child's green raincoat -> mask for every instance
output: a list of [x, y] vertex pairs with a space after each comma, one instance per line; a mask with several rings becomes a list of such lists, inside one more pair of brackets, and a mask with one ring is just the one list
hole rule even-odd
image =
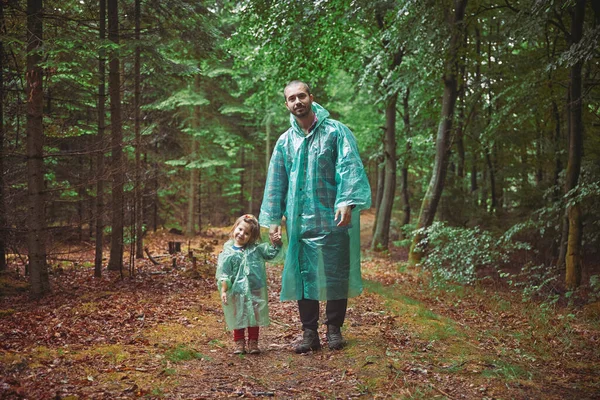
[[219, 255], [216, 276], [217, 286], [221, 292], [221, 282], [227, 282], [227, 304], [222, 304], [227, 328], [231, 330], [259, 326], [266, 326], [270, 324], [268, 307], [267, 282], [265, 260], [274, 260], [281, 252], [281, 248], [267, 243], [255, 244], [247, 246], [243, 249], [237, 250], [233, 248], [234, 241], [230, 240], [225, 243], [222, 251]]
[[[289, 242], [282, 277], [281, 300], [299, 300], [303, 298], [323, 301], [354, 297], [360, 294], [363, 290], [360, 268], [360, 210], [371, 207], [371, 192], [354, 136], [346, 126], [335, 120], [328, 118], [330, 113], [313, 101], [312, 108], [317, 117], [317, 124], [306, 136], [298, 125], [293, 115], [290, 115], [291, 128], [278, 139], [271, 158], [259, 219], [261, 226], [279, 225], [284, 215], [286, 219], [286, 230]], [[350, 205], [354, 206], [351, 225], [338, 228], [334, 219], [336, 208]], [[347, 238], [343, 239], [346, 235], [350, 237], [349, 246]], [[336, 264], [336, 256], [341, 260]], [[325, 263], [329, 264], [325, 273]]]

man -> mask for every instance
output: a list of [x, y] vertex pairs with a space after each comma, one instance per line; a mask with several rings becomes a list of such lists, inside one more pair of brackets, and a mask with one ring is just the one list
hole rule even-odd
[[288, 247], [282, 278], [282, 288], [280, 297], [282, 301], [297, 300], [303, 331], [303, 342], [295, 348], [296, 353], [304, 353], [321, 348], [318, 332], [319, 301], [326, 301], [327, 342], [330, 349], [341, 349], [345, 344], [340, 330], [345, 320], [348, 298], [358, 296], [362, 291], [360, 264], [360, 239], [359, 210], [369, 208], [371, 203], [371, 191], [353, 134], [345, 125], [328, 117], [329, 113], [314, 101], [307, 84], [300, 81], [291, 81], [284, 90], [285, 104], [290, 113], [291, 126], [277, 141], [271, 158], [259, 220], [262, 226], [269, 227], [271, 235], [281, 234], [283, 217], [288, 237]]

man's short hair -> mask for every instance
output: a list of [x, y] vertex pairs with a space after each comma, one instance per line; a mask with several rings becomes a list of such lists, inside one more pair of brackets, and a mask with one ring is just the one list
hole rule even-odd
[[308, 95], [310, 96], [311, 92], [310, 93], [310, 88], [308, 84], [302, 81], [298, 80], [292, 80], [285, 86], [284, 91], [284, 100], [287, 101], [286, 94], [285, 96], [285, 91], [291, 86], [296, 85], [298, 84], [303, 85], [306, 90]]

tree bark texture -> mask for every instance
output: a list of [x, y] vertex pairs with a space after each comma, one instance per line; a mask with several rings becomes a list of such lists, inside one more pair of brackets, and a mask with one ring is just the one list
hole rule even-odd
[[[492, 159], [492, 156], [489, 151], [486, 151], [485, 156], [486, 161], [489, 173], [489, 181], [490, 179], [489, 185], [490, 191], [491, 201], [489, 209], [490, 212], [494, 212], [497, 207], [497, 198], [496, 179], [494, 163]], [[486, 208], [487, 210], [487, 205]]]
[[569, 222], [569, 230], [566, 261], [566, 287], [572, 290], [576, 288], [581, 284], [582, 272], [582, 248], [581, 244], [583, 235], [582, 228], [581, 206], [577, 204], [569, 208], [568, 214]]
[[406, 139], [405, 154], [403, 159], [403, 163], [401, 171], [401, 193], [403, 212], [403, 218], [401, 226], [404, 226], [410, 223], [411, 212], [408, 182], [408, 169], [411, 161], [412, 145], [411, 139], [412, 140], [410, 120], [409, 97], [410, 99], [410, 89], [408, 86], [403, 97], [403, 119], [406, 135]]
[[[111, 122], [111, 164], [112, 192], [111, 243], [110, 256], [108, 270], [122, 270], [123, 262], [124, 200], [124, 170], [122, 142], [123, 141], [121, 111], [120, 72], [120, 55], [116, 50], [110, 54], [109, 67], [109, 87]], [[108, 39], [118, 45], [119, 43], [118, 0], [107, 0], [108, 20]]]
[[[569, 110], [570, 118], [569, 141], [569, 155], [566, 173], [566, 184], [565, 191], [568, 192], [577, 187], [581, 168], [581, 162], [583, 150], [582, 94], [582, 70], [583, 62], [580, 61], [571, 67], [570, 76], [570, 103]], [[569, 225], [566, 265], [566, 284], [568, 288], [573, 289], [580, 285], [581, 279], [581, 266], [582, 226], [580, 206], [577, 204], [570, 207], [568, 211]], [[586, 0], [577, 0], [572, 11], [572, 21], [571, 28], [572, 46], [576, 45], [582, 39]]]
[[42, 15], [43, 7], [42, 0], [28, 0], [27, 5], [27, 52], [26, 90], [27, 98], [27, 164], [28, 186], [28, 239], [29, 269], [31, 289], [33, 297], [40, 297], [50, 291], [49, 277], [46, 262], [45, 233], [46, 224], [45, 217], [43, 146], [43, 71], [39, 64], [42, 59], [41, 52], [43, 33], [43, 24]]
[[[97, 178], [96, 191], [96, 212], [95, 255], [95, 260], [94, 277], [101, 277], [102, 271], [104, 240], [104, 161], [105, 154], [104, 149], [105, 113], [106, 94], [105, 91], [106, 79], [105, 66], [106, 62], [104, 50], [100, 48], [98, 62], [98, 75], [99, 79], [98, 94], [98, 128], [96, 146], [97, 146], [96, 165], [96, 174]], [[99, 26], [99, 37], [101, 42], [105, 40], [106, 22], [106, 0], [100, 0], [99, 5], [100, 9]]]
[[[7, 224], [5, 190], [5, 184], [4, 175], [5, 171], [4, 160], [5, 141], [4, 118], [4, 73], [4, 48], [3, 43], [0, 39], [0, 272], [6, 270], [6, 246]], [[0, 34], [4, 34], [5, 30], [4, 9], [4, 2], [0, 2]]]
[[383, 194], [379, 205], [375, 231], [372, 242], [371, 249], [376, 251], [388, 249], [389, 241], [389, 235], [396, 185], [396, 126], [396, 107], [398, 95], [394, 94], [388, 100], [386, 108], [386, 128], [384, 140], [385, 173], [384, 177]]
[[134, 117], [135, 121], [134, 125], [135, 135], [135, 154], [136, 174], [134, 200], [135, 204], [134, 208], [135, 212], [135, 237], [136, 241], [135, 250], [135, 257], [139, 259], [144, 258], [143, 233], [143, 204], [144, 182], [142, 178], [142, 169], [141, 156], [143, 149], [141, 135], [141, 91], [140, 87], [141, 77], [141, 48], [140, 41], [141, 19], [141, 0], [135, 0], [135, 36], [136, 44], [134, 60]]
[[385, 173], [385, 158], [383, 154], [380, 154], [376, 159], [376, 185], [375, 200], [374, 204], [375, 208], [375, 218], [372, 230], [373, 237], [377, 228], [377, 220], [379, 213], [380, 206], [382, 201], [384, 189]]
[[444, 90], [440, 124], [438, 128], [436, 142], [436, 153], [432, 176], [422, 202], [417, 228], [419, 232], [414, 236], [409, 253], [409, 264], [414, 265], [420, 264], [423, 254], [421, 243], [425, 236], [423, 229], [427, 228], [432, 224], [442, 193], [447, 169], [449, 152], [451, 145], [451, 133], [454, 110], [458, 92], [457, 86], [458, 64], [463, 35], [463, 21], [467, 0], [455, 0], [454, 17], [452, 24], [452, 31], [450, 40], [448, 56], [444, 73]]
[[[188, 194], [188, 204], [187, 217], [186, 236], [191, 237], [195, 235], [195, 199], [197, 183], [197, 174], [198, 170], [193, 167], [190, 171]], [[198, 130], [199, 126], [200, 110], [198, 106], [193, 106], [191, 110], [192, 127], [194, 134]], [[196, 150], [198, 145], [195, 136], [191, 136], [191, 151], [190, 160], [195, 161], [197, 157], [197, 153]], [[200, 90], [200, 75], [195, 76], [194, 86], [195, 90]]]

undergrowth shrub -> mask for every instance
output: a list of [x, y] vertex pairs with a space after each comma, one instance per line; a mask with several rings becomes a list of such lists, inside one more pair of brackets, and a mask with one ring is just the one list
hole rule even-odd
[[487, 267], [499, 269], [510, 261], [510, 257], [515, 251], [523, 249], [531, 249], [527, 243], [515, 241], [504, 235], [497, 237], [490, 232], [477, 227], [469, 228], [448, 226], [441, 222], [436, 222], [423, 231], [425, 238], [421, 245], [427, 248], [427, 256], [423, 264], [424, 268], [432, 273], [432, 284], [436, 285], [444, 282], [451, 281], [462, 284], [473, 284], [477, 279], [477, 271], [482, 268]]

